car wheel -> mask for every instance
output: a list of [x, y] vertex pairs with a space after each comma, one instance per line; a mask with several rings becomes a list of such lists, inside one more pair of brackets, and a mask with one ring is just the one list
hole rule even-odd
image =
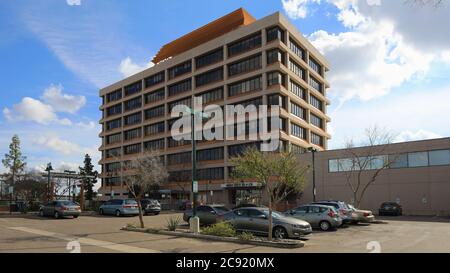
[[326, 231], [330, 230], [331, 225], [330, 224], [330, 223], [326, 221], [323, 221], [319, 223], [319, 226], [322, 231]]
[[40, 210], [39, 212], [39, 216], [42, 217], [44, 217], [44, 213], [43, 210]]
[[58, 211], [55, 211], [54, 216], [55, 219], [59, 219], [60, 217], [60, 215]]
[[155, 212], [154, 215], [158, 215], [159, 213], [160, 212]]
[[121, 214], [120, 210], [116, 210], [115, 216], [116, 215], [118, 217], [122, 216], [121, 215]]
[[78, 218], [78, 215], [74, 215], [73, 217], [74, 219]]
[[100, 209], [99, 212], [100, 215], [104, 215], [103, 209]]
[[277, 239], [284, 239], [288, 238], [288, 235], [286, 229], [282, 227], [276, 227], [273, 232], [273, 236]]

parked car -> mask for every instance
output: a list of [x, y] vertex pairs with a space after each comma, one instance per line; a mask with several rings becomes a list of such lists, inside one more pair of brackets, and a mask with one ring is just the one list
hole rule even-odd
[[402, 214], [402, 206], [399, 204], [395, 202], [386, 202], [382, 203], [379, 209], [379, 215], [381, 216], [386, 215], [390, 215], [401, 216]]
[[323, 231], [328, 231], [332, 229], [336, 228], [342, 225], [342, 220], [335, 208], [331, 206], [321, 205], [305, 205], [289, 210], [285, 214], [285, 215], [308, 222], [313, 228], [319, 228]]
[[140, 201], [143, 212], [144, 215], [148, 214], [152, 214], [157, 215], [161, 212], [161, 205], [158, 200], [150, 199], [143, 199]]
[[248, 207], [264, 207], [266, 206], [253, 204], [247, 203], [242, 203], [244, 204], [240, 204], [234, 207], [233, 210], [236, 209]]
[[133, 199], [114, 199], [107, 201], [100, 206], [99, 209], [99, 214], [102, 215], [108, 215], [106, 214], [118, 216], [134, 215], [134, 216], [139, 214], [139, 211], [137, 202]]
[[[257, 207], [255, 208], [243, 208], [237, 209], [220, 216], [220, 220], [223, 221], [229, 222], [237, 231], [248, 232], [261, 235], [268, 235], [269, 223], [268, 219], [269, 215], [269, 210], [265, 207]], [[272, 211], [273, 229], [272, 227], [273, 237], [280, 239], [291, 238], [298, 238], [304, 235], [310, 234], [312, 231], [311, 225], [305, 221], [291, 217], [288, 217], [277, 211]]]
[[[202, 225], [208, 225], [213, 224], [217, 222], [217, 216], [225, 213], [229, 211], [230, 210], [223, 205], [213, 204], [215, 205], [202, 205], [197, 207], [196, 210], [197, 217], [199, 217], [200, 223]], [[189, 223], [189, 219], [193, 216], [193, 211], [190, 209], [184, 212], [183, 216], [183, 220]]]
[[347, 204], [347, 205], [352, 211], [352, 223], [356, 224], [359, 222], [369, 223], [374, 221], [375, 220], [375, 216], [373, 215], [372, 211], [368, 210], [361, 210], [356, 208], [352, 205], [351, 204]]
[[74, 218], [79, 218], [77, 217], [81, 215], [81, 210], [80, 205], [76, 203], [68, 200], [58, 200], [54, 201], [51, 201], [40, 207], [39, 211], [39, 215], [42, 217], [47, 216], [52, 216], [56, 219], [71, 216]]
[[327, 200], [329, 201], [323, 201], [313, 202], [310, 204], [315, 204], [322, 205], [331, 206], [335, 208], [338, 211], [339, 215], [342, 219], [343, 224], [346, 224], [352, 222], [352, 211], [347, 205], [345, 202], [341, 201]]

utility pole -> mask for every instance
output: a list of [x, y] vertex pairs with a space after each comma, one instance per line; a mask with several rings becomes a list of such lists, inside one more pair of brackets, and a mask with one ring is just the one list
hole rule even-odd
[[48, 177], [47, 186], [47, 202], [50, 201], [50, 194], [51, 172], [53, 169], [50, 161], [47, 165], [47, 168], [44, 170], [47, 171], [47, 179]]
[[312, 166], [313, 170], [312, 174], [313, 186], [313, 202], [317, 201], [316, 200], [316, 192], [315, 169], [315, 154], [317, 151], [318, 150], [313, 147], [309, 147], [308, 149], [312, 154]]

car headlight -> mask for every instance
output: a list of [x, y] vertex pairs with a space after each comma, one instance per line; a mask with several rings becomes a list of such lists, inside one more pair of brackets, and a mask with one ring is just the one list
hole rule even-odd
[[296, 224], [292, 224], [293, 229], [294, 228], [305, 229], [310, 227], [310, 225], [304, 225]]

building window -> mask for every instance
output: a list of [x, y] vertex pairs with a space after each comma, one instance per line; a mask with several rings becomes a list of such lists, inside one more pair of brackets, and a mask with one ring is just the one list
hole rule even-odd
[[268, 86], [277, 85], [284, 85], [284, 80], [285, 78], [283, 74], [277, 71], [275, 72], [273, 72], [267, 73], [267, 84]]
[[106, 156], [106, 158], [110, 158], [117, 157], [121, 156], [121, 149], [120, 147], [118, 148], [110, 149], [106, 150], [105, 154]]
[[187, 61], [174, 67], [168, 69], [168, 73], [169, 79], [172, 79], [176, 77], [184, 74], [189, 73], [192, 71], [192, 63], [190, 59], [189, 61]]
[[331, 172], [338, 172], [339, 170], [339, 166], [338, 159], [332, 159], [328, 160], [328, 171]]
[[145, 87], [148, 88], [157, 84], [161, 83], [165, 81], [165, 71], [162, 71], [158, 73], [148, 77], [144, 79], [145, 83]]
[[408, 166], [408, 154], [406, 153], [402, 154], [397, 154], [389, 155], [389, 159], [391, 163], [392, 162], [390, 167], [393, 168], [407, 168]]
[[126, 146], [124, 146], [124, 155], [134, 154], [142, 152], [141, 151], [141, 143], [137, 143], [139, 144], [134, 144]]
[[184, 170], [180, 171], [174, 171], [168, 172], [169, 176], [168, 179], [169, 181], [178, 182], [182, 182], [191, 181], [192, 179], [192, 175], [191, 170]]
[[144, 142], [144, 150], [147, 151], [151, 151], [160, 150], [164, 149], [165, 145], [164, 137], [163, 139], [159, 139], [150, 141]]
[[313, 95], [310, 94], [310, 104], [317, 109], [321, 110], [323, 113], [323, 102]]
[[159, 101], [164, 100], [165, 96], [165, 90], [166, 89], [162, 88], [155, 91], [148, 93], [144, 95], [145, 100], [145, 104], [153, 103]]
[[249, 105], [253, 105], [257, 107], [261, 105], [262, 105], [263, 101], [262, 102], [262, 97], [258, 97], [256, 98], [255, 98], [243, 101], [238, 102], [233, 104], [234, 105], [242, 105], [244, 108], [248, 106]]
[[223, 80], [223, 67], [222, 67], [215, 69], [196, 76], [195, 78], [195, 82], [197, 88], [198, 87], [215, 82]]
[[125, 96], [129, 96], [137, 93], [141, 91], [142, 89], [142, 83], [143, 82], [139, 81], [134, 83], [130, 85], [129, 85], [124, 88], [125, 92]]
[[277, 48], [275, 49], [273, 49], [266, 52], [267, 58], [267, 64], [270, 64], [278, 62], [284, 64], [284, 52]]
[[168, 87], [169, 95], [170, 96], [172, 96], [180, 94], [191, 90], [192, 88], [192, 82], [191, 78], [190, 78], [174, 84], [173, 84]]
[[161, 117], [165, 115], [165, 107], [166, 106], [162, 105], [160, 106], [159, 106], [145, 110], [145, 113], [144, 113], [146, 121], [148, 119], [159, 117]]
[[106, 123], [106, 129], [107, 131], [115, 129], [121, 127], [121, 119], [119, 119], [121, 118], [110, 121]]
[[107, 172], [116, 172], [120, 170], [121, 168], [121, 163], [119, 162], [113, 162], [115, 163], [111, 163], [105, 164], [106, 173]]
[[124, 102], [124, 105], [125, 111], [129, 111], [137, 109], [141, 107], [142, 107], [142, 97], [140, 96], [138, 97]]
[[191, 141], [189, 140], [184, 139], [184, 138], [180, 140], [175, 140], [171, 137], [169, 137], [168, 140], [168, 147], [170, 148], [174, 147], [178, 147], [188, 145], [192, 144], [191, 143]]
[[200, 56], [195, 59], [197, 69], [216, 63], [223, 60], [223, 49], [222, 47], [218, 49]]
[[107, 108], [106, 111], [106, 113], [107, 117], [119, 114], [123, 113], [122, 112], [122, 104], [120, 103], [118, 104], [117, 104]]
[[290, 81], [290, 91], [298, 97], [306, 101], [306, 90], [298, 84], [292, 81]]
[[292, 135], [301, 139], [306, 140], [306, 129], [294, 123], [291, 123], [291, 135]]
[[106, 102], [108, 103], [114, 101], [120, 100], [122, 97], [122, 89], [121, 89], [114, 91], [110, 93], [106, 94]]
[[263, 89], [262, 88], [262, 79], [261, 75], [256, 77], [252, 78], [228, 85], [228, 96], [230, 97], [245, 93]]
[[117, 134], [110, 135], [106, 137], [106, 143], [108, 144], [112, 144], [116, 143], [121, 142], [122, 138], [122, 134], [121, 133], [117, 133]]
[[145, 136], [149, 136], [154, 135], [156, 134], [165, 132], [165, 125], [164, 121], [162, 122], [161, 122], [145, 126], [144, 128], [144, 132]]
[[429, 162], [430, 166], [449, 165], [450, 165], [450, 150], [435, 150], [433, 151], [429, 151]]
[[306, 75], [306, 71], [301, 66], [291, 59], [290, 59], [289, 63], [289, 67], [292, 72], [293, 72], [298, 76], [304, 80], [305, 80]]
[[310, 57], [309, 62], [308, 61], [310, 68], [311, 68], [317, 73], [320, 75], [322, 75], [322, 69], [321, 65], [317, 64], [319, 63], [315, 61], [315, 60]]
[[207, 91], [208, 92], [203, 93], [200, 95], [202, 99], [202, 103], [205, 104], [223, 99], [223, 87], [220, 87], [215, 89]]
[[428, 153], [426, 152], [416, 152], [412, 153], [408, 153], [408, 159], [409, 167], [419, 167], [428, 166]]
[[261, 69], [262, 65], [262, 56], [263, 55], [260, 54], [253, 56], [228, 65], [228, 76], [234, 76], [240, 74], [245, 73], [259, 69]]
[[285, 40], [284, 35], [284, 30], [277, 26], [270, 28], [266, 30], [267, 34], [267, 42], [274, 41], [272, 40], [277, 40], [277, 39], [283, 42], [284, 44]]
[[323, 137], [312, 132], [311, 133], [311, 143], [312, 143], [319, 146], [323, 146]]
[[290, 110], [291, 114], [292, 114], [304, 120], [306, 120], [306, 109], [300, 106], [295, 103], [291, 102], [291, 108]]
[[222, 180], [224, 177], [224, 171], [223, 167], [219, 167], [215, 168], [201, 169], [197, 170], [197, 179], [200, 180]]
[[306, 152], [306, 149], [303, 147], [293, 144], [291, 144], [291, 152], [294, 153], [298, 154], [302, 154]]
[[224, 157], [224, 148], [222, 147], [218, 147], [220, 148], [217, 148], [202, 150], [197, 151], [197, 160], [200, 161], [201, 161], [222, 160]]
[[317, 127], [323, 129], [323, 120], [319, 117], [314, 114], [311, 113], [310, 115], [310, 119], [311, 123], [312, 124]]
[[300, 58], [303, 60], [305, 60], [305, 50], [301, 47], [294, 41], [290, 39], [289, 44], [289, 46], [290, 50]]
[[170, 113], [174, 107], [178, 105], [184, 105], [190, 107], [191, 107], [191, 97], [187, 97], [185, 98], [184, 98], [180, 100], [175, 101], [168, 104], [169, 109]]
[[168, 165], [176, 165], [186, 163], [190, 163], [191, 161], [191, 152], [183, 152], [185, 153], [171, 154], [167, 156], [168, 161]]
[[229, 157], [235, 157], [243, 154], [245, 151], [246, 150], [250, 148], [255, 148], [259, 150], [260, 148], [261, 143], [259, 142], [254, 142], [250, 143], [240, 144], [228, 146], [228, 153]]
[[141, 128], [138, 128], [130, 130], [124, 132], [124, 139], [126, 140], [130, 140], [138, 138], [142, 137], [141, 136], [141, 132], [142, 134]]
[[124, 117], [124, 123], [126, 126], [131, 125], [133, 125], [141, 123], [142, 119], [142, 115], [141, 112], [140, 112], [130, 115]]
[[119, 177], [108, 177], [110, 178], [105, 178], [105, 186], [109, 187], [112, 186], [120, 186], [121, 184], [121, 178]]
[[285, 104], [286, 99], [285, 97], [277, 94], [271, 94], [273, 95], [268, 95], [268, 104], [269, 106], [276, 105], [284, 109], [286, 109], [286, 102]]
[[313, 77], [310, 76], [309, 81], [309, 85], [315, 89], [316, 90], [322, 93], [323, 93], [323, 91], [322, 84], [317, 80]]
[[228, 57], [230, 57], [250, 50], [261, 46], [262, 42], [261, 32], [252, 35], [248, 37], [242, 39], [238, 41], [232, 43], [228, 45]]

